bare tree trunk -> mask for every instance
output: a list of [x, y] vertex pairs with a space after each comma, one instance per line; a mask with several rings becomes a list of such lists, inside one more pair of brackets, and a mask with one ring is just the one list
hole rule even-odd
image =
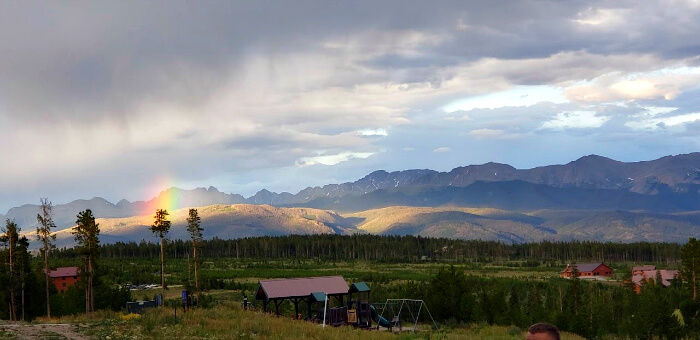
[[197, 243], [195, 240], [193, 249], [194, 253], [194, 265], [195, 285], [196, 293], [198, 296], [199, 292], [198, 271], [198, 267], [197, 248]]
[[86, 276], [85, 279], [85, 313], [88, 314], [90, 313], [90, 308], [89, 301], [90, 303], [89, 294], [89, 277]]
[[90, 287], [90, 308], [91, 312], [95, 312], [94, 301], [94, 270], [92, 261], [92, 257], [89, 264], [90, 266], [90, 283], [89, 281]]
[[10, 286], [10, 304], [11, 308], [10, 313], [10, 318], [13, 322], [17, 320], [16, 313], [15, 288], [15, 283], [13, 278], [14, 274], [13, 258], [13, 241], [14, 240], [10, 239], [9, 252], [9, 264]]
[[47, 316], [50, 320], [51, 316], [50, 307], [49, 282], [50, 278], [49, 273], [48, 256], [48, 252], [49, 250], [47, 246], [45, 246], [44, 251], [44, 258], [45, 262], [44, 271], [45, 269], [46, 282], [45, 286], [46, 290], [46, 300], [47, 312]]
[[162, 292], [162, 296], [163, 306], [165, 303], [165, 292], [164, 263], [164, 240], [161, 236], [161, 278]]
[[86, 313], [90, 313], [94, 311], [92, 299], [92, 257], [88, 256], [87, 272], [85, 276], [85, 293]]
[[25, 321], [25, 294], [24, 296], [25, 290], [25, 284], [26, 283], [22, 282], [22, 292], [21, 296], [22, 310], [22, 321]]

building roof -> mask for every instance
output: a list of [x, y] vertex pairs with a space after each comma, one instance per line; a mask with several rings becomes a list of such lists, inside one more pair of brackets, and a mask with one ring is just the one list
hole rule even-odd
[[358, 282], [352, 284], [349, 290], [350, 293], [359, 292], [366, 292], [370, 291], [370, 289], [368, 285], [364, 282]]
[[314, 292], [322, 292], [328, 295], [334, 295], [347, 294], [349, 289], [345, 279], [341, 276], [328, 276], [326, 277], [296, 278], [290, 279], [261, 280], [256, 296], [257, 300], [286, 298], [303, 297], [307, 297]]
[[325, 293], [321, 292], [312, 292], [309, 297], [311, 302], [315, 301], [316, 302], [325, 301], [326, 297], [327, 297]]
[[78, 274], [78, 267], [59, 267], [49, 272], [49, 276], [52, 278], [63, 277], [68, 277], [77, 276]]
[[670, 286], [671, 282], [669, 281], [675, 279], [678, 275], [678, 270], [650, 270], [646, 271], [643, 271], [642, 274], [637, 274], [632, 277], [632, 282], [639, 285], [644, 281], [656, 281], [657, 272], [659, 272], [661, 276], [663, 286]]
[[632, 268], [632, 271], [648, 271], [657, 269], [652, 265], [645, 265], [643, 266], [637, 266]]
[[560, 272], [561, 273], [565, 272], [570, 267], [576, 267], [576, 269], [580, 272], [590, 272], [596, 269], [602, 265], [605, 265], [602, 263], [579, 263], [581, 264], [576, 264], [568, 265], [565, 269]]

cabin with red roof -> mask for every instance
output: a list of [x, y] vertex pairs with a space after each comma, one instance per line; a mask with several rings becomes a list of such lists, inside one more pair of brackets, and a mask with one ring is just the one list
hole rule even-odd
[[560, 277], [565, 278], [570, 278], [574, 276], [574, 267], [578, 272], [577, 277], [582, 278], [590, 278], [592, 279], [602, 277], [611, 277], [613, 273], [613, 269], [603, 263], [583, 263], [581, 264], [566, 265], [568, 266], [560, 272]]
[[[642, 267], [633, 267], [633, 275], [631, 280], [634, 285], [634, 289], [637, 294], [641, 293], [643, 285], [650, 284], [660, 284], [656, 281], [658, 275], [661, 279], [660, 285], [664, 287], [669, 287], [672, 281], [678, 278], [679, 274], [678, 270], [658, 270], [653, 266], [643, 266], [646, 270], [635, 270]], [[651, 269], [647, 268], [651, 267]]]
[[49, 274], [55, 286], [59, 293], [64, 292], [69, 287], [75, 284], [79, 280], [78, 271], [78, 267], [60, 267], [50, 271]]

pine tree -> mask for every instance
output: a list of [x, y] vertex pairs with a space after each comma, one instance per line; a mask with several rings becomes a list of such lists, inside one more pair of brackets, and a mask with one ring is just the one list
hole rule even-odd
[[20, 280], [16, 269], [17, 265], [17, 250], [18, 246], [20, 229], [15, 222], [7, 218], [5, 228], [2, 230], [4, 234], [0, 238], [3, 243], [7, 244], [9, 259], [9, 268], [8, 272], [9, 276], [9, 282], [10, 310], [10, 319], [14, 321], [18, 320], [17, 315], [17, 309], [16, 293], [15, 291]]
[[92, 214], [92, 210], [88, 209], [77, 214], [76, 226], [74, 229], [73, 234], [77, 243], [76, 249], [80, 255], [83, 262], [83, 276], [85, 280], [86, 313], [94, 312], [94, 294], [93, 290], [94, 286], [95, 266], [95, 261], [99, 253], [99, 224], [95, 222], [95, 218]]
[[690, 282], [693, 300], [697, 299], [698, 280], [700, 280], [700, 243], [694, 238], [690, 238], [688, 242], [681, 248], [682, 270], [682, 275], [687, 282]]
[[201, 220], [198, 214], [197, 209], [189, 209], [189, 216], [187, 220], [188, 224], [187, 229], [191, 237], [193, 245], [194, 263], [195, 285], [195, 289], [198, 295], [199, 291], [198, 268], [198, 253], [197, 255], [198, 243], [203, 239], [202, 234], [203, 228], [201, 228]]
[[56, 237], [55, 234], [51, 234], [51, 229], [56, 227], [53, 221], [52, 203], [46, 198], [40, 199], [41, 205], [40, 210], [41, 208], [40, 214], [37, 215], [37, 220], [39, 224], [36, 231], [38, 241], [40, 241], [42, 245], [41, 251], [44, 258], [45, 287], [46, 289], [46, 301], [47, 317], [51, 318], [49, 285], [51, 280], [49, 274], [49, 251], [55, 247], [54, 242]]
[[153, 233], [160, 238], [161, 258], [161, 276], [162, 294], [162, 298], [165, 299], [165, 285], [164, 262], [164, 247], [165, 237], [169, 231], [171, 226], [171, 221], [167, 220], [168, 213], [167, 210], [162, 209], [158, 209], [154, 217], [155, 220], [154, 223], [150, 228]]

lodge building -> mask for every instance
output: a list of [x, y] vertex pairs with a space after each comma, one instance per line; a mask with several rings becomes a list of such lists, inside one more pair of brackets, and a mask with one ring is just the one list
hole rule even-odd
[[578, 273], [577, 277], [582, 278], [588, 278], [611, 277], [613, 273], [613, 269], [603, 263], [583, 263], [581, 264], [577, 264], [567, 265], [560, 273], [560, 277], [565, 278], [570, 278], [574, 276], [574, 268]]
[[78, 267], [59, 267], [49, 272], [49, 276], [52, 280], [54, 285], [58, 291], [60, 293], [64, 292], [69, 287], [75, 284], [79, 280], [78, 273]]

